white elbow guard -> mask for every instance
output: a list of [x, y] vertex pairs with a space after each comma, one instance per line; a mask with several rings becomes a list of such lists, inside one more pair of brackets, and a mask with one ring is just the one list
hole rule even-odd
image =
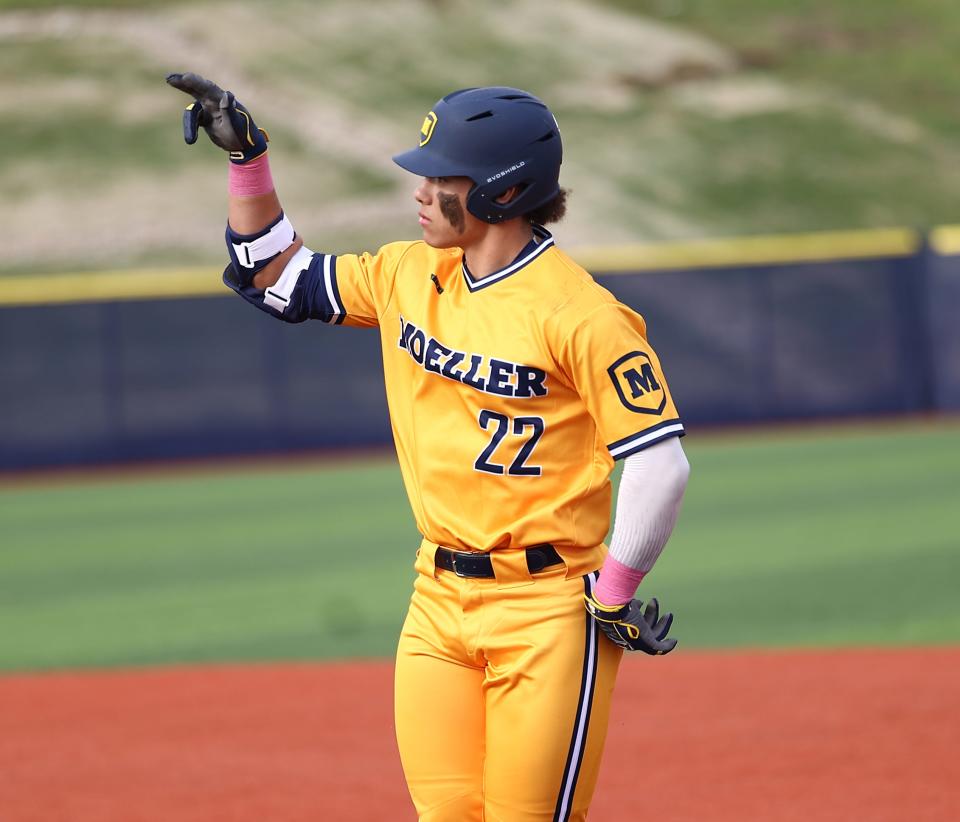
[[301, 276], [310, 265], [314, 252], [303, 245], [287, 263], [276, 283], [266, 289], [263, 294], [264, 304], [283, 314], [290, 306], [292, 296], [300, 281]]
[[242, 287], [250, 284], [254, 276], [294, 242], [295, 232], [292, 223], [282, 212], [278, 219], [258, 233], [247, 235], [236, 233], [228, 224], [226, 230], [226, 245], [235, 274], [235, 279]]

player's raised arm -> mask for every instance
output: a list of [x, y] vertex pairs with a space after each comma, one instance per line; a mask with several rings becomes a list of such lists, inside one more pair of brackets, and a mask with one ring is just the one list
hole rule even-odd
[[261, 291], [277, 284], [288, 263], [303, 245], [284, 214], [274, 186], [267, 157], [268, 134], [257, 126], [248, 110], [229, 92], [199, 75], [190, 72], [169, 74], [166, 79], [169, 84], [194, 98], [183, 113], [184, 138], [187, 144], [195, 143], [200, 128], [204, 129], [213, 143], [229, 153], [229, 161], [227, 248], [231, 258], [232, 275], [225, 274], [225, 282], [236, 290], [252, 288]]

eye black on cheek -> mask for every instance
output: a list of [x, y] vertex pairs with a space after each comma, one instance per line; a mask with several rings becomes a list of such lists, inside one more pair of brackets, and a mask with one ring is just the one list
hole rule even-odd
[[456, 195], [443, 192], [438, 193], [438, 202], [441, 213], [460, 234], [465, 230], [465, 215], [459, 199]]

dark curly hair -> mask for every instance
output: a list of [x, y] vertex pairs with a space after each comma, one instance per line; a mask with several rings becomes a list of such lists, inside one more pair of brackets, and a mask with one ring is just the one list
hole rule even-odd
[[544, 225], [562, 220], [566, 213], [568, 193], [570, 193], [568, 189], [561, 188], [556, 196], [542, 205], [524, 215], [525, 219], [532, 224]]

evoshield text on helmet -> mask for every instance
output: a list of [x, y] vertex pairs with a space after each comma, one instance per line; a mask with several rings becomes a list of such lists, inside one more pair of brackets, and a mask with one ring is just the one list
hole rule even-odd
[[[559, 192], [559, 172], [562, 159], [562, 144], [556, 120], [546, 105], [530, 93], [509, 87], [487, 87], [460, 90], [443, 97], [424, 118], [418, 146], [393, 158], [402, 168], [424, 177], [466, 176], [475, 183], [467, 195], [466, 208], [475, 216], [489, 223], [495, 223], [530, 212], [554, 198]], [[515, 185], [521, 190], [509, 203], [497, 203], [495, 199]]]

